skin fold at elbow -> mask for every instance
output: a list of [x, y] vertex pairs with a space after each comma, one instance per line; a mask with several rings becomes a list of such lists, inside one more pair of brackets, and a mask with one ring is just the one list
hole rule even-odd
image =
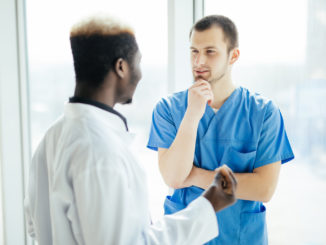
[[176, 177], [164, 178], [163, 176], [163, 179], [165, 183], [168, 187], [170, 187], [174, 189], [179, 189], [184, 187], [184, 180], [180, 180]]
[[186, 172], [182, 170], [178, 171], [172, 171], [163, 167], [165, 165], [161, 164], [160, 163], [159, 168], [160, 172], [166, 185], [174, 189], [178, 189], [186, 187], [185, 186], [185, 182], [188, 177], [190, 173], [190, 170], [189, 173], [183, 173]]
[[270, 202], [274, 194], [275, 190], [274, 188], [267, 188], [263, 191], [265, 192], [261, 195], [261, 199], [260, 201], [264, 203], [266, 203]]
[[174, 174], [164, 174], [161, 170], [161, 174], [163, 177], [163, 179], [165, 183], [168, 187], [170, 187], [174, 189], [180, 189], [185, 187], [185, 181], [187, 178], [180, 175]]

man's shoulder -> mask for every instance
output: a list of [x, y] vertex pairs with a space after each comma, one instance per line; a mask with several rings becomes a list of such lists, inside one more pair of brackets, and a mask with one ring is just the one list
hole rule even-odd
[[253, 92], [249, 90], [250, 89], [243, 87], [238, 88], [241, 90], [242, 96], [244, 101], [250, 109], [263, 110], [263, 111], [268, 110], [274, 110], [278, 108], [276, 104], [270, 99], [263, 95], [258, 92]]
[[161, 98], [158, 102], [156, 106], [158, 109], [162, 108], [171, 109], [169, 110], [176, 108], [185, 108], [187, 104], [188, 89], [183, 91], [181, 91], [170, 94], [165, 97]]
[[95, 145], [105, 145], [109, 139], [117, 138], [117, 133], [104, 125], [99, 121], [89, 115], [85, 115], [81, 117], [70, 117], [64, 115], [59, 118], [49, 127], [44, 136], [42, 140], [46, 145], [52, 144], [61, 143], [63, 147], [68, 147], [71, 149], [75, 148], [79, 149], [83, 148], [84, 150], [89, 149], [93, 149]]
[[46, 152], [50, 149], [52, 150], [58, 147], [56, 143], [60, 137], [60, 132], [62, 128], [63, 120], [63, 116], [61, 116], [51, 124], [47, 129], [45, 133], [38, 143], [36, 149], [33, 153], [32, 161], [34, 162], [40, 160], [40, 158], [43, 162], [46, 155]]
[[62, 127], [64, 119], [64, 116], [62, 115], [59, 117], [47, 128], [43, 137], [41, 140], [41, 142], [45, 142], [49, 139], [53, 137], [58, 135], [59, 132]]
[[[60, 142], [62, 142], [62, 147], [69, 149], [69, 154], [74, 154], [76, 159], [80, 159], [80, 161], [75, 161], [75, 164], [72, 165], [72, 169], [76, 167], [78, 171], [82, 171], [82, 169], [86, 169], [92, 166], [96, 168], [104, 164], [108, 167], [115, 167], [111, 159], [120, 159], [119, 155], [126, 145], [125, 140], [126, 137], [118, 131], [108, 126], [109, 124], [97, 119], [91, 115], [84, 115], [86, 116], [75, 118], [69, 118], [63, 119], [62, 124], [61, 138]], [[84, 162], [83, 164], [79, 163], [82, 161]]]
[[187, 88], [186, 90], [182, 90], [182, 91], [175, 92], [167, 96], [168, 99], [173, 100], [177, 100], [184, 101], [186, 98], [187, 100], [188, 90]]

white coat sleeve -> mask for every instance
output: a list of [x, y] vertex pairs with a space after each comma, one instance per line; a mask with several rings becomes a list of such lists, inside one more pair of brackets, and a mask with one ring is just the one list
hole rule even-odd
[[[26, 195], [24, 201], [25, 220], [27, 231], [31, 238], [36, 240], [39, 238], [40, 232], [36, 223], [37, 221], [37, 214], [36, 210], [39, 211], [43, 211], [42, 207], [37, 207], [36, 201], [40, 198], [44, 198], [43, 203], [47, 201], [46, 196], [49, 195], [45, 192], [41, 192], [44, 194], [44, 197], [37, 196], [37, 190], [45, 190], [42, 188], [48, 189], [48, 186], [40, 186], [38, 181], [40, 177], [46, 178], [47, 173], [46, 172], [46, 162], [39, 159], [44, 159], [44, 144], [40, 144], [37, 149], [34, 155], [30, 166], [28, 180], [28, 186], [26, 190]], [[45, 226], [44, 220], [47, 218], [42, 219], [38, 216], [41, 225]], [[43, 176], [37, 176], [37, 173], [39, 173]], [[39, 164], [40, 161], [43, 164]]]
[[31, 212], [31, 207], [30, 202], [28, 197], [25, 197], [24, 204], [25, 215], [25, 219], [27, 230], [28, 233], [30, 237], [34, 239], [36, 238], [35, 231], [34, 223], [32, 219]]
[[[137, 200], [131, 200], [130, 188], [128, 178], [133, 176], [127, 176], [124, 168], [114, 168], [103, 167], [106, 164], [97, 164], [102, 167], [96, 167], [86, 170], [74, 177], [73, 184], [78, 215], [84, 244], [88, 245], [113, 244], [118, 245], [123, 244], [163, 244], [167, 245], [190, 244], [202, 244], [212, 239], [218, 235], [217, 221], [215, 213], [210, 203], [202, 196], [190, 204], [188, 208], [173, 215], [166, 216], [159, 222], [153, 225], [146, 222], [146, 226], [139, 225], [143, 223], [135, 213], [134, 207]], [[124, 164], [116, 159], [115, 165]]]
[[218, 236], [218, 224], [215, 212], [212, 206], [207, 199], [201, 196], [192, 202], [187, 208], [172, 215], [166, 215], [159, 221], [149, 227], [146, 233], [146, 244], [191, 244], [193, 245], [205, 243]]

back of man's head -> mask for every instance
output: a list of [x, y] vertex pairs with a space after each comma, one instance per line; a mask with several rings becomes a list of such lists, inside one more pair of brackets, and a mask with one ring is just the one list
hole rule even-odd
[[194, 30], [195, 31], [199, 31], [199, 32], [207, 30], [214, 26], [222, 29], [224, 36], [224, 38], [228, 45], [228, 51], [230, 51], [235, 48], [238, 47], [238, 32], [236, 27], [232, 20], [224, 16], [220, 15], [209, 15], [197, 21], [193, 26], [190, 31], [190, 38]]
[[93, 16], [76, 23], [71, 29], [70, 36], [70, 40], [74, 63], [76, 80], [77, 84], [82, 84], [90, 87], [97, 88], [101, 85], [109, 71], [114, 71], [114, 65], [119, 58], [126, 60], [128, 64], [132, 64], [133, 58], [139, 49], [132, 28], [111, 17], [105, 16]]

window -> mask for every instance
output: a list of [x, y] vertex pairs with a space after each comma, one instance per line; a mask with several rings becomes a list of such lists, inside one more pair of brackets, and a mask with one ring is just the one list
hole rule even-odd
[[233, 79], [237, 85], [247, 87], [252, 91], [258, 92], [274, 100], [280, 108], [284, 118], [287, 132], [296, 157], [294, 161], [286, 164], [282, 168], [278, 187], [272, 200], [268, 205], [267, 219], [270, 244], [324, 244], [326, 240], [325, 230], [326, 224], [326, 198], [325, 194], [326, 186], [326, 111], [325, 107], [326, 87], [326, 27], [326, 2], [322, 0], [298, 0], [284, 1], [280, 0], [268, 1], [250, 0], [246, 1], [236, 0], [205, 0], [205, 15], [216, 14], [222, 14], [232, 19], [238, 27], [240, 48], [240, 58], [233, 68]]
[[27, 0], [27, 25], [29, 61], [30, 87], [31, 133], [33, 152], [36, 148], [38, 143], [51, 123], [63, 113], [64, 104], [73, 93], [74, 85], [74, 72], [69, 40], [69, 31], [71, 26], [83, 16], [99, 12], [110, 13], [129, 23], [134, 27], [142, 55], [142, 66], [143, 78], [140, 82], [136, 91], [133, 104], [129, 106], [115, 106], [117, 110], [127, 117], [130, 131], [135, 132], [137, 136], [135, 142], [140, 160], [147, 172], [151, 188], [149, 189], [152, 218], [155, 219], [163, 213], [163, 203], [164, 195], [155, 189], [166, 190], [158, 171], [157, 162], [157, 154], [146, 149], [152, 110], [157, 101], [167, 93], [167, 1], [157, 1], [143, 0], [135, 1], [129, 0], [112, 2], [103, 0], [85, 1], [43, 1], [39, 0], [33, 1]]
[[[0, 180], [0, 188], [1, 192], [0, 199], [0, 241], [1, 243], [4, 241], [3, 226], [4, 228], [3, 219], [3, 209], [2, 205], [3, 201], [2, 198], [3, 200], [2, 195], [2, 183]], [[2, 176], [1, 167], [0, 169], [0, 176]], [[0, 163], [1, 165], [1, 161]]]

